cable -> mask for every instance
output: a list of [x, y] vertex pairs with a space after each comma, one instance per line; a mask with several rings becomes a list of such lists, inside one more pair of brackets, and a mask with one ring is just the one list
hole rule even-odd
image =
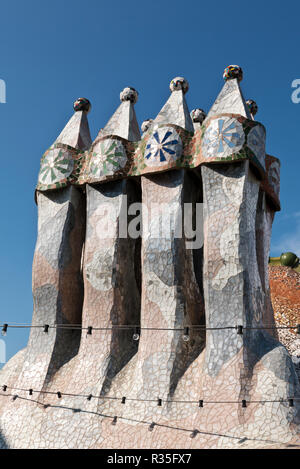
[[179, 331], [184, 332], [184, 335], [189, 335], [189, 329], [212, 330], [237, 330], [238, 335], [242, 335], [244, 330], [288, 330], [297, 330], [297, 334], [300, 334], [300, 324], [289, 326], [274, 326], [270, 325], [260, 326], [245, 326], [239, 325], [235, 326], [211, 327], [204, 325], [197, 325], [193, 324], [179, 328], [168, 328], [148, 327], [144, 327], [137, 325], [132, 325], [128, 324], [122, 325], [113, 325], [109, 327], [95, 327], [91, 326], [83, 327], [82, 325], [64, 324], [58, 324], [50, 325], [46, 324], [42, 325], [28, 325], [4, 323], [0, 325], [2, 329], [2, 335], [6, 335], [8, 328], [26, 328], [30, 329], [37, 328], [44, 329], [45, 334], [51, 329], [80, 330], [87, 330], [88, 335], [92, 335], [92, 331], [104, 331], [117, 329], [118, 330], [127, 330], [136, 329], [139, 336], [139, 331]]
[[290, 407], [294, 407], [294, 401], [300, 401], [300, 398], [292, 397], [273, 400], [268, 399], [260, 400], [246, 400], [244, 399], [236, 401], [211, 401], [202, 399], [196, 400], [173, 400], [157, 398], [158, 399], [148, 399], [132, 398], [124, 396], [120, 397], [116, 396], [95, 396], [91, 394], [75, 393], [68, 393], [57, 391], [49, 391], [19, 388], [13, 387], [6, 385], [0, 385], [2, 387], [2, 391], [5, 392], [8, 390], [25, 392], [32, 396], [35, 393], [49, 395], [56, 395], [60, 400], [63, 396], [70, 397], [83, 397], [90, 401], [91, 399], [106, 400], [119, 400], [122, 404], [126, 404], [126, 401], [141, 402], [156, 402], [158, 406], [162, 406], [163, 403], [196, 404], [201, 408], [208, 404], [240, 404], [246, 408], [248, 404], [257, 403], [261, 404], [270, 403], [288, 403]]
[[[6, 334], [8, 328], [43, 328], [44, 332], [48, 333], [49, 328], [58, 329], [64, 329], [87, 330], [87, 334], [92, 334], [92, 330], [135, 329], [134, 339], [138, 341], [140, 331], [145, 330], [184, 331], [184, 340], [189, 340], [189, 329], [200, 328], [203, 330], [222, 330], [235, 329], [239, 335], [242, 335], [244, 330], [273, 329], [296, 329], [298, 334], [300, 334], [300, 325], [292, 326], [259, 326], [255, 327], [241, 326], [235, 326], [217, 327], [211, 328], [204, 325], [192, 325], [181, 328], [150, 328], [133, 325], [115, 325], [111, 327], [104, 327], [99, 328], [90, 326], [86, 327], [77, 324], [71, 325], [66, 324], [46, 325], [28, 325], [14, 323], [14, 324], [3, 323], [0, 327], [2, 327], [2, 333]], [[128, 401], [151, 402], [157, 402], [157, 406], [161, 406], [163, 402], [170, 403], [198, 404], [202, 408], [206, 404], [213, 404], [224, 403], [233, 404], [240, 404], [244, 407], [251, 403], [284, 402], [288, 402], [292, 408], [294, 401], [300, 400], [297, 398], [291, 398], [276, 400], [246, 401], [247, 400], [237, 401], [204, 401], [203, 399], [196, 401], [187, 401], [165, 400], [159, 398], [155, 399], [148, 399], [128, 398], [124, 396], [120, 397], [102, 396], [97, 396], [81, 394], [77, 394], [38, 390], [31, 389], [15, 388], [5, 385], [1, 385], [4, 392], [8, 389], [16, 391], [28, 392], [31, 396], [33, 393], [57, 395], [59, 399], [63, 396], [74, 397], [83, 397], [89, 400], [94, 399], [120, 400], [124, 404]]]

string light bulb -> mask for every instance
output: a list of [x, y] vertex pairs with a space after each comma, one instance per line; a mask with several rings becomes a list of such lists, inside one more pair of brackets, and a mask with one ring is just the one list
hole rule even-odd
[[141, 328], [139, 327], [135, 327], [135, 331], [133, 335], [133, 339], [134, 341], [138, 341], [140, 338]]
[[[9, 389], [16, 391], [24, 391], [29, 393], [29, 395], [33, 395], [33, 393], [52, 394], [56, 394], [59, 399], [62, 398], [63, 393], [59, 392], [54, 393], [50, 391], [37, 390], [29, 389], [20, 389], [12, 387], [5, 385], [0, 385], [0, 386], [5, 393]], [[287, 403], [289, 407], [295, 407], [295, 401], [299, 403], [300, 398], [281, 398], [278, 400], [265, 400], [255, 401], [255, 402], [263, 404], [271, 402], [276, 402]], [[94, 396], [91, 394], [87, 396], [80, 394], [64, 394], [64, 395], [68, 396], [79, 397], [85, 397], [90, 401], [93, 397], [106, 399], [104, 396]], [[185, 403], [194, 404], [198, 403], [198, 407], [204, 407], [204, 400], [194, 401], [178, 401], [174, 400], [173, 402]], [[227, 403], [234, 404], [242, 404], [242, 407], [247, 407], [248, 403], [245, 399], [241, 401], [226, 401]], [[163, 399], [157, 397], [157, 405], [162, 406]], [[129, 399], [135, 401], [141, 401], [145, 402], [148, 399]], [[127, 399], [126, 397], [119, 398], [124, 404]], [[210, 402], [216, 404], [224, 404], [224, 401]], [[150, 426], [151, 430], [157, 424], [153, 422]], [[42, 407], [46, 408], [50, 407], [50, 404], [46, 404]], [[12, 395], [14, 400], [18, 398], [18, 395]], [[114, 417], [115, 423], [118, 417]], [[11, 396], [11, 394], [6, 394], [7, 397]], [[107, 397], [107, 399], [111, 399], [111, 397]], [[113, 399], [119, 399], [114, 397]]]
[[149, 431], [153, 431], [155, 426], [155, 422], [152, 422], [149, 427]]
[[185, 327], [184, 329], [184, 333], [182, 339], [184, 340], [182, 341], [188, 342], [190, 340], [189, 331], [189, 327]]

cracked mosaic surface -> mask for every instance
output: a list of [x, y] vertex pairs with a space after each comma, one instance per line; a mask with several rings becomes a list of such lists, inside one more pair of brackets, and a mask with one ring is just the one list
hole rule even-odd
[[277, 161], [273, 161], [270, 165], [268, 169], [268, 179], [269, 183], [272, 187], [277, 196], [279, 196], [280, 184], [280, 165], [278, 159]]
[[237, 114], [246, 117], [247, 119], [251, 119], [251, 115], [248, 107], [245, 101], [241, 91], [240, 86], [237, 79], [231, 79], [226, 82], [224, 86], [210, 110], [207, 116], [207, 119], [218, 114], [231, 113]]
[[[28, 387], [33, 384], [54, 394], [30, 396], [20, 391], [16, 400], [0, 395], [1, 447], [59, 448], [192, 448], [283, 447], [300, 444], [297, 429], [297, 407], [289, 408], [287, 403], [254, 403], [267, 396], [270, 400], [298, 394], [298, 384], [291, 358], [275, 338], [265, 331], [245, 332], [242, 337], [230, 330], [200, 332], [192, 331], [189, 342], [183, 341], [182, 332], [167, 329], [190, 323], [218, 326], [236, 324], [263, 324], [270, 319], [257, 313], [264, 308], [264, 298], [268, 296], [265, 260], [268, 250], [272, 215], [264, 201], [259, 182], [251, 172], [248, 162], [235, 165], [202, 166], [205, 210], [204, 249], [193, 251], [186, 249], [184, 240], [173, 237], [152, 239], [149, 235], [159, 222], [156, 212], [150, 212], [150, 225], [140, 248], [137, 240], [118, 239], [117, 228], [126, 194], [132, 201], [143, 200], [148, 208], [154, 201], [162, 206], [167, 200], [179, 216], [184, 202], [201, 201], [200, 184], [183, 170], [142, 177], [141, 193], [133, 181], [118, 181], [87, 188], [87, 226], [83, 259], [84, 299], [82, 310], [82, 324], [95, 326], [140, 322], [143, 327], [158, 327], [166, 330], [142, 330], [139, 341], [132, 341], [132, 331], [95, 331], [90, 336], [83, 330], [80, 338], [35, 332], [25, 351], [12, 359], [0, 373], [0, 381], [12, 386]], [[66, 188], [63, 193], [39, 196], [39, 234], [34, 271], [40, 272], [34, 283], [36, 320], [46, 321], [59, 315], [56, 287], [48, 282], [56, 269], [69, 272], [70, 285], [74, 285], [80, 260], [71, 254], [79, 240], [75, 237], [77, 212], [80, 220], [80, 194], [76, 188]], [[103, 239], [103, 207], [111, 203], [115, 210], [109, 223], [112, 227], [109, 238]], [[59, 400], [55, 394], [58, 389], [64, 393], [118, 397], [127, 396], [125, 406], [120, 400], [90, 399], [63, 395]], [[266, 236], [260, 248], [263, 261], [256, 264], [256, 232]], [[59, 287], [60, 301], [70, 300], [70, 292]], [[59, 226], [65, 238], [65, 248], [59, 252]], [[240, 401], [244, 398], [253, 401], [244, 409], [231, 401]], [[198, 398], [204, 399], [204, 408], [198, 408]], [[48, 306], [47, 317], [37, 317]], [[213, 405], [206, 402], [222, 400], [223, 404]], [[155, 401], [158, 397], [164, 400], [160, 408]], [[66, 348], [72, 350], [73, 355], [66, 357]], [[172, 218], [174, 234], [177, 217]], [[117, 416], [116, 425], [112, 425], [113, 416]], [[58, 252], [65, 254], [59, 261]], [[195, 429], [196, 437], [190, 438]], [[149, 431], [152, 421], [155, 427]]]
[[252, 150], [259, 161], [264, 168], [265, 164], [265, 141], [266, 135], [264, 127], [258, 125], [254, 127], [253, 127], [248, 134], [247, 139], [247, 146]]
[[[140, 143], [132, 143], [116, 138], [110, 138], [102, 139], [91, 146], [89, 151], [77, 150], [66, 145], [56, 144], [46, 152], [41, 164], [42, 166], [37, 189], [45, 191], [61, 188], [71, 184], [84, 186], [86, 183], [101, 182], [176, 168], [195, 168], [210, 161], [235, 161], [249, 159], [259, 171], [264, 181], [262, 187], [274, 201], [275, 206], [279, 208], [279, 191], [277, 174], [278, 160], [273, 157], [265, 156], [264, 143], [265, 128], [254, 121], [227, 115], [212, 119], [201, 127], [195, 129], [195, 136], [173, 124], [168, 126], [161, 124], [153, 131], [145, 132]], [[265, 168], [265, 158], [272, 158]]]
[[[279, 161], [264, 153], [264, 128], [252, 120], [236, 79], [228, 79], [205, 120], [194, 129], [182, 90], [176, 88], [141, 141], [133, 105], [136, 95], [129, 93], [91, 147], [86, 115], [79, 111], [71, 119], [53, 147], [60, 158], [46, 156], [36, 196], [38, 204], [38, 235], [33, 265], [34, 324], [82, 324], [83, 330], [49, 329], [48, 333], [33, 327], [26, 349], [12, 358], [0, 372], [0, 383], [10, 387], [0, 392], [0, 448], [270, 448], [299, 447], [300, 411], [299, 402], [290, 408], [286, 399], [300, 397], [299, 381], [292, 358], [275, 333], [263, 327], [276, 324], [270, 297], [268, 261], [273, 214], [279, 207]], [[203, 203], [204, 222], [200, 229], [205, 245], [190, 249], [185, 236], [177, 237], [177, 229], [188, 204]], [[134, 216], [123, 217], [128, 203], [144, 202], [139, 218], [145, 236], [135, 238], [120, 236], [120, 226], [128, 230]], [[170, 224], [170, 230], [156, 233], [162, 221]], [[278, 308], [276, 320], [285, 321], [285, 309]], [[295, 345], [288, 335], [285, 340], [290, 352]], [[143, 327], [138, 337], [132, 338], [135, 327]], [[231, 327], [244, 325], [243, 335]], [[187, 341], [183, 333], [186, 326], [190, 327]], [[62, 158], [67, 152], [69, 165]], [[160, 214], [151, 207], [160, 206]], [[167, 210], [172, 205], [172, 217]]]

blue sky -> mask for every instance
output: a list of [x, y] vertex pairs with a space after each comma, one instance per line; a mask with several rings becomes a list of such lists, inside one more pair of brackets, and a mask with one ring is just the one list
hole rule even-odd
[[[280, 255], [282, 251], [292, 250], [300, 254], [299, 159], [299, 138], [300, 106], [291, 102], [292, 81], [300, 77], [299, 32], [300, 3], [296, 1], [223, 1], [205, 2], [197, 0], [154, 0], [150, 2], [113, 0], [63, 0], [9, 0], [0, 5], [0, 79], [5, 80], [7, 88], [7, 103], [0, 105], [0, 126], [2, 173], [1, 194], [1, 216], [0, 322], [31, 322], [32, 312], [31, 281], [31, 268], [36, 236], [37, 215], [34, 200], [34, 190], [42, 154], [56, 138], [71, 115], [73, 101], [80, 96], [89, 98], [93, 106], [89, 119], [92, 137], [103, 127], [119, 103], [119, 93], [126, 86], [132, 86], [139, 91], [139, 100], [136, 106], [137, 117], [140, 123], [147, 118], [155, 117], [169, 95], [168, 83], [174, 76], [185, 76], [191, 84], [187, 97], [189, 108], [201, 107], [207, 111], [223, 85], [222, 72], [228, 64], [239, 64], [244, 70], [243, 91], [246, 99], [255, 99], [260, 107], [256, 118], [267, 127], [267, 152], [281, 159], [281, 190], [282, 212], [276, 215], [273, 231], [271, 255]], [[23, 330], [10, 330], [6, 340], [8, 358], [27, 343], [27, 332]]]

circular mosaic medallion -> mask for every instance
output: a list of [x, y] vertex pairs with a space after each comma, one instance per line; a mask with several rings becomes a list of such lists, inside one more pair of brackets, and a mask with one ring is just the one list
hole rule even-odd
[[244, 131], [241, 123], [234, 118], [224, 117], [224, 118], [212, 120], [206, 130], [203, 138], [202, 145], [203, 156], [206, 158], [210, 158], [214, 157], [223, 158], [227, 157], [234, 153], [240, 151], [243, 146], [245, 139]]
[[181, 156], [182, 152], [182, 142], [180, 137], [178, 133], [172, 128], [166, 127], [156, 129], [148, 141], [145, 152], [145, 162], [147, 166], [159, 166], [166, 163], [175, 161]]
[[247, 137], [247, 145], [253, 152], [259, 161], [263, 166], [264, 168], [265, 164], [265, 141], [266, 135], [264, 127], [261, 126], [261, 125], [257, 125], [251, 129]]
[[126, 152], [122, 144], [119, 140], [111, 139], [106, 139], [101, 141], [94, 147], [90, 163], [89, 170], [89, 176], [96, 178], [108, 175], [112, 175], [116, 172], [124, 168], [127, 162], [127, 157]]
[[61, 182], [70, 176], [74, 168], [74, 164], [71, 152], [65, 149], [54, 148], [48, 150], [45, 155], [41, 163], [41, 167], [39, 175], [39, 183], [43, 185], [50, 185]]

